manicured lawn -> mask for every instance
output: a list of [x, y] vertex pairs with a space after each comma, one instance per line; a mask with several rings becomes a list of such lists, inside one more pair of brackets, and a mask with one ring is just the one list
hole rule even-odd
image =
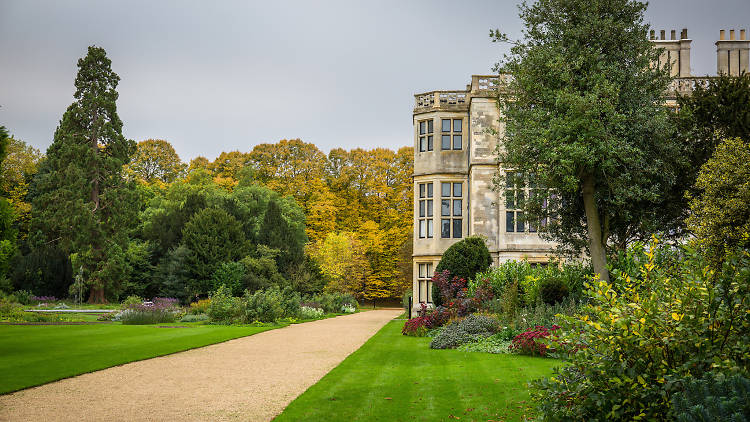
[[404, 321], [392, 321], [358, 350], [288, 406], [275, 421], [321, 420], [330, 421], [426, 421], [458, 420], [469, 421], [509, 421], [522, 420], [531, 414], [527, 382], [551, 374], [551, 370], [560, 361], [514, 355], [496, 355], [481, 353], [469, 353], [452, 350], [432, 350], [427, 347], [430, 339], [407, 337], [399, 334]]
[[118, 324], [66, 326], [0, 326], [0, 394], [42, 384], [64, 378], [117, 365], [199, 347], [253, 334], [283, 326], [227, 326], [172, 323], [160, 325], [185, 326], [189, 328], [161, 328], [157, 325], [122, 325]]

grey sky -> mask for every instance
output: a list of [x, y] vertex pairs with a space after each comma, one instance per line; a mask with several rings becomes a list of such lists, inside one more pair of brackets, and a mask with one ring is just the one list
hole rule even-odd
[[[218, 2], [158, 1], [56, 1], [0, 0], [0, 123], [16, 136], [43, 150], [50, 144], [55, 127], [72, 98], [77, 61], [92, 43], [105, 48], [120, 78], [118, 109], [126, 136], [133, 139], [162, 138], [171, 142], [185, 161], [201, 154], [212, 159], [222, 151], [249, 151], [255, 144], [295, 138], [314, 143], [325, 152], [336, 147], [350, 148], [399, 147], [411, 144], [411, 113], [414, 93], [440, 89], [463, 89], [472, 74], [487, 74], [508, 47], [489, 42], [488, 30], [497, 27], [515, 37], [521, 34], [516, 1], [224, 1]], [[689, 29], [693, 75], [715, 74], [715, 45], [720, 28], [750, 28], [750, 0], [653, 0], [648, 12], [648, 21], [657, 29]]]

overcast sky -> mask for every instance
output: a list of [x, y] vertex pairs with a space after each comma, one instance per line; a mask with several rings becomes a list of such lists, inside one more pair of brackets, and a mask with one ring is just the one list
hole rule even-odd
[[[486, 74], [509, 47], [489, 42], [489, 28], [499, 28], [513, 37], [521, 35], [516, 1], [416, 1], [412, 0], [330, 1], [66, 1], [0, 0], [0, 122], [14, 135], [45, 151], [51, 142], [54, 130], [73, 96], [77, 61], [92, 43], [105, 48], [120, 79], [118, 108], [126, 137], [134, 139], [161, 138], [170, 141], [185, 161], [201, 154], [213, 160], [221, 151], [249, 151], [255, 144], [295, 138], [311, 142], [326, 152], [332, 148], [381, 147], [398, 148], [412, 143], [411, 118], [413, 94], [432, 90], [464, 89], [472, 74]], [[689, 29], [693, 75], [714, 74], [716, 70], [715, 45], [720, 29], [750, 27], [750, 0], [653, 0], [646, 17], [655, 29]]]

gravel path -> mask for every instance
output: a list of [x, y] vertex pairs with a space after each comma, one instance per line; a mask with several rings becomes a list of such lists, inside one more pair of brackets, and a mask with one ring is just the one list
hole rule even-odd
[[279, 414], [288, 404], [358, 348], [390, 320], [401, 314], [402, 310], [375, 310], [291, 326], [180, 353], [127, 364], [0, 396], [0, 421], [130, 421], [137, 420], [160, 421], [217, 421], [222, 420], [267, 421]]

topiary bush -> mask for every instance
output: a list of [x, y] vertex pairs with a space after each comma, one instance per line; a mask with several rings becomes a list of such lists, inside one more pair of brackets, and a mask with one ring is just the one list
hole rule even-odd
[[489, 251], [483, 239], [477, 236], [470, 236], [452, 245], [444, 252], [440, 261], [436, 268], [438, 273], [448, 270], [453, 277], [457, 277], [466, 280], [473, 280], [476, 274], [480, 272], [485, 271], [489, 268], [492, 262]]
[[731, 377], [727, 377], [720, 373], [716, 374], [708, 373], [701, 379], [692, 378], [684, 380], [683, 391], [677, 392], [672, 398], [672, 408], [675, 420], [679, 422], [737, 421], [750, 421], [750, 380], [738, 374]]
[[550, 277], [542, 281], [539, 286], [539, 296], [544, 303], [551, 305], [562, 302], [567, 297], [569, 293], [568, 287], [562, 279], [554, 277]]

